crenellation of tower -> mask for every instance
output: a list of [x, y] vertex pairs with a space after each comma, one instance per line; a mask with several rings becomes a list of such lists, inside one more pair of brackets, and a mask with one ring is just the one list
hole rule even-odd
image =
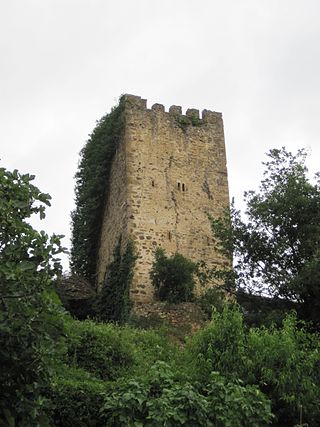
[[103, 283], [107, 268], [112, 260], [113, 251], [121, 235], [123, 248], [129, 239], [133, 240], [139, 258], [136, 263], [131, 290], [131, 298], [136, 302], [148, 302], [153, 300], [154, 292], [149, 276], [156, 248], [162, 247], [169, 256], [177, 252], [195, 261], [203, 260], [210, 266], [225, 263], [225, 259], [215, 248], [208, 216], [218, 217], [229, 205], [229, 199], [223, 122], [221, 113], [203, 110], [200, 118], [199, 110], [190, 107], [183, 116], [181, 106], [172, 105], [167, 113], [162, 104], [155, 104], [148, 110], [146, 100], [134, 95], [124, 95], [124, 123], [123, 132], [111, 167], [109, 188], [103, 221], [97, 270], [99, 283]]

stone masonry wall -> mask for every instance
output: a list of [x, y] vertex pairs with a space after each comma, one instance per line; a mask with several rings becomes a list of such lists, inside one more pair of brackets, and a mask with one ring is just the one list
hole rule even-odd
[[181, 115], [181, 107], [173, 106], [166, 113], [162, 105], [156, 104], [150, 109], [146, 109], [146, 101], [136, 96], [126, 95], [124, 135], [112, 168], [110, 197], [106, 209], [98, 268], [100, 281], [104, 276], [106, 267], [111, 259], [112, 249], [120, 233], [125, 233], [125, 240], [130, 236], [133, 240], [139, 256], [136, 264], [131, 293], [134, 302], [148, 302], [153, 300], [153, 288], [150, 282], [149, 273], [157, 247], [162, 247], [169, 256], [177, 252], [195, 261], [204, 260], [210, 266], [227, 262], [215, 250], [208, 215], [217, 216], [229, 205], [228, 186], [222, 114], [204, 110], [200, 120], [198, 110], [188, 109], [185, 116]]

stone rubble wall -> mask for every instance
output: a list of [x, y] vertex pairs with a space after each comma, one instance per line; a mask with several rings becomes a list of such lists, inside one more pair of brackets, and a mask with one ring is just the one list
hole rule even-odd
[[158, 318], [172, 326], [179, 326], [184, 325], [189, 327], [191, 333], [195, 332], [208, 322], [208, 321], [205, 315], [197, 304], [189, 302], [181, 303], [177, 305], [157, 301], [152, 303], [144, 303], [136, 304], [134, 311], [134, 315], [147, 319]]

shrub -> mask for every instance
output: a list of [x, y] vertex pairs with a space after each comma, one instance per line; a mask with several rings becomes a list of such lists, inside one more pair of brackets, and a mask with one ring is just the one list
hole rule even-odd
[[202, 310], [204, 312], [208, 319], [211, 319], [213, 311], [222, 312], [224, 307], [226, 303], [225, 296], [225, 291], [218, 287], [213, 288], [209, 288], [198, 298], [197, 302]]
[[180, 349], [176, 345], [169, 341], [166, 328], [162, 327], [157, 330], [140, 330], [129, 327], [124, 327], [122, 330], [122, 340], [130, 347], [134, 348], [134, 353], [135, 363], [131, 370], [127, 369], [126, 372], [126, 376], [134, 375], [135, 378], [140, 377], [144, 377], [147, 371], [149, 371], [151, 366], [158, 361], [162, 361], [168, 363], [172, 366], [178, 361], [181, 353]]
[[246, 385], [256, 385], [272, 401], [272, 411], [275, 415], [274, 426], [291, 426], [297, 423], [300, 417], [301, 406], [303, 411], [303, 421], [308, 422], [311, 426], [315, 425], [320, 416], [319, 410], [320, 378], [318, 371], [320, 363], [320, 344], [319, 337], [307, 332], [297, 323], [295, 315], [288, 316], [279, 330], [275, 327], [268, 328], [264, 327], [247, 329], [243, 324], [243, 318], [237, 306], [226, 306], [222, 313], [215, 313], [211, 324], [206, 328], [195, 335], [188, 344], [187, 353], [190, 365], [188, 370], [194, 373], [195, 378], [206, 384], [212, 371], [217, 371], [222, 375], [233, 381], [239, 379]]
[[143, 378], [139, 380], [125, 380], [114, 385], [112, 392], [107, 394], [103, 405], [102, 412], [106, 419], [106, 426], [116, 427], [121, 426], [137, 425], [153, 427], [172, 426], [210, 426], [212, 425], [207, 418], [207, 409], [208, 405], [205, 397], [199, 394], [191, 384], [183, 384], [174, 382], [174, 376], [169, 366], [162, 362], [157, 362]]
[[146, 330], [151, 329], [158, 329], [166, 325], [166, 323], [164, 319], [162, 319], [160, 315], [156, 313], [152, 313], [149, 315], [138, 315], [134, 313], [129, 316], [131, 317], [130, 318], [128, 324], [133, 327], [138, 329], [142, 329]]
[[69, 370], [66, 366], [63, 377], [62, 375], [54, 380], [50, 388], [49, 396], [51, 400], [51, 417], [56, 427], [73, 427], [76, 425], [80, 427], [105, 427], [104, 421], [100, 414], [100, 409], [103, 402], [106, 385], [99, 381], [90, 378], [87, 373], [81, 370]]
[[295, 314], [291, 314], [284, 320], [282, 328], [278, 329], [274, 327], [268, 328], [251, 328], [248, 334], [247, 343], [247, 350], [249, 362], [248, 369], [249, 376], [248, 380], [259, 385], [260, 389], [272, 400], [273, 411], [277, 417], [277, 425], [286, 426], [293, 426], [298, 420], [302, 409], [303, 421], [308, 422], [310, 426], [316, 425], [320, 417], [320, 378], [319, 374], [320, 358], [320, 344], [319, 337], [306, 332], [302, 327], [303, 324], [297, 322]]
[[134, 364], [134, 356], [132, 347], [123, 337], [121, 329], [116, 327], [111, 324], [98, 324], [89, 320], [84, 321], [73, 321], [68, 325], [69, 335], [68, 349], [67, 353], [68, 359], [68, 363], [74, 366], [80, 367], [95, 375], [98, 378], [105, 380], [113, 380], [119, 377], [129, 368]]
[[188, 342], [187, 351], [193, 364], [196, 371], [196, 375], [205, 381], [209, 377], [211, 372], [216, 371], [229, 378], [235, 379], [242, 378], [246, 371], [245, 362], [246, 353], [245, 352], [245, 332], [242, 315], [237, 305], [226, 305], [221, 313], [213, 312], [213, 318], [211, 323], [205, 328], [201, 330]]
[[253, 427], [261, 427], [267, 425], [271, 418], [270, 403], [266, 397], [253, 386], [246, 387], [236, 384], [228, 384], [219, 376], [211, 376], [209, 387], [202, 393], [193, 385], [188, 382], [179, 382], [168, 365], [162, 362], [157, 362], [143, 379], [137, 380], [125, 380], [114, 385], [111, 391], [107, 393], [102, 409], [102, 413], [106, 420], [106, 426], [126, 426], [131, 425], [155, 427], [171, 426], [208, 427], [218, 425], [222, 427], [244, 427], [248, 425], [248, 418]]
[[214, 425], [220, 426], [245, 427], [249, 425], [248, 423], [250, 419], [250, 427], [262, 427], [270, 424], [273, 417], [271, 411], [271, 404], [269, 399], [261, 392], [257, 386], [249, 385], [244, 386], [241, 381], [229, 382], [215, 371], [210, 375], [210, 380], [206, 388], [206, 393], [209, 406], [209, 418], [214, 421]]
[[195, 284], [194, 275], [197, 270], [197, 265], [180, 254], [176, 253], [173, 257], [167, 257], [163, 249], [157, 248], [155, 255], [155, 259], [150, 274], [152, 282], [156, 289], [156, 296], [162, 301], [167, 301], [171, 303], [176, 303], [190, 301], [194, 300], [194, 293], [193, 293]]

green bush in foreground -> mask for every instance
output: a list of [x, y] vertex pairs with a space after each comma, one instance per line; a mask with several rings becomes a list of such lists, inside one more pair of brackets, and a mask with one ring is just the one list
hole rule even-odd
[[64, 250], [60, 244], [60, 236], [49, 237], [43, 231], [38, 232], [30, 225], [29, 220], [33, 215], [39, 215], [41, 219], [45, 217], [45, 207], [49, 205], [50, 196], [41, 192], [32, 183], [34, 176], [20, 174], [17, 170], [10, 172], [0, 167], [0, 341], [0, 382], [1, 386], [0, 405], [0, 426], [46, 426], [48, 421], [45, 414], [46, 402], [44, 392], [48, 388], [63, 327], [60, 308], [53, 300], [53, 279], [62, 271], [56, 255]]
[[163, 332], [138, 330], [130, 327], [121, 327], [111, 324], [96, 324], [90, 321], [73, 321], [67, 326], [69, 347], [69, 367], [62, 368], [57, 372], [51, 395], [54, 422], [62, 426], [62, 413], [68, 426], [81, 421], [80, 425], [105, 426], [208, 426], [231, 427], [264, 426], [291, 427], [298, 424], [300, 418], [311, 427], [317, 427], [319, 416], [320, 375], [317, 369], [320, 363], [319, 336], [304, 331], [293, 314], [288, 317], [281, 328], [247, 328], [244, 324], [242, 315], [237, 306], [225, 306], [223, 313], [214, 313], [212, 323], [194, 335], [187, 343], [186, 348], [182, 349], [170, 344]]
[[310, 426], [317, 426], [317, 422], [320, 418], [320, 377], [319, 373], [320, 359], [320, 341], [317, 335], [306, 332], [297, 321], [295, 315], [288, 316], [280, 329], [274, 327], [268, 328], [246, 328], [243, 323], [243, 317], [237, 306], [227, 306], [221, 314], [215, 313], [211, 324], [197, 334], [189, 341], [187, 351], [190, 365], [187, 369], [190, 373], [194, 371], [194, 378], [200, 380], [205, 383], [213, 371], [218, 371], [224, 377], [232, 381], [239, 379], [246, 385], [255, 385], [272, 401], [272, 411], [276, 417], [274, 426], [291, 426], [297, 424], [299, 420], [301, 408], [304, 422], [308, 422]]
[[157, 360], [170, 362], [173, 363], [178, 357], [180, 352], [178, 348], [169, 342], [164, 331], [157, 331], [151, 330], [147, 331], [137, 329], [127, 326], [120, 327], [111, 323], [97, 323], [91, 320], [79, 321], [69, 318], [66, 322], [66, 331], [67, 335], [65, 355], [63, 362], [72, 367], [84, 369], [98, 379], [106, 381], [114, 381], [121, 377], [138, 376], [143, 376], [148, 370]]
[[205, 394], [198, 391], [196, 386], [188, 382], [181, 383], [176, 381], [173, 372], [167, 364], [158, 362], [151, 369], [148, 375], [142, 380], [128, 380], [116, 383], [111, 392], [106, 395], [102, 409], [102, 413], [106, 420], [106, 426], [116, 427], [133, 425], [138, 426], [162, 427], [171, 426], [201, 427], [220, 426], [244, 427], [248, 425], [248, 418], [252, 427], [262, 427], [268, 425], [272, 417], [270, 409], [270, 401], [254, 386], [245, 387], [239, 384], [226, 383], [224, 379], [217, 374], [211, 377]]
[[113, 380], [123, 375], [134, 363], [134, 354], [132, 346], [123, 338], [122, 329], [111, 324], [99, 324], [89, 320], [83, 321], [78, 321], [72, 320], [67, 326], [69, 334], [69, 339], [67, 344], [68, 348], [67, 352], [68, 362], [70, 365], [82, 368], [91, 373], [97, 378], [104, 380]]
[[75, 425], [79, 427], [101, 427], [106, 426], [100, 414], [100, 409], [103, 403], [106, 389], [106, 384], [101, 381], [98, 381], [91, 377], [83, 370], [69, 369], [65, 366], [63, 372], [52, 383], [49, 393], [49, 397], [51, 401], [51, 411], [50, 415], [55, 427], [74, 427]]

